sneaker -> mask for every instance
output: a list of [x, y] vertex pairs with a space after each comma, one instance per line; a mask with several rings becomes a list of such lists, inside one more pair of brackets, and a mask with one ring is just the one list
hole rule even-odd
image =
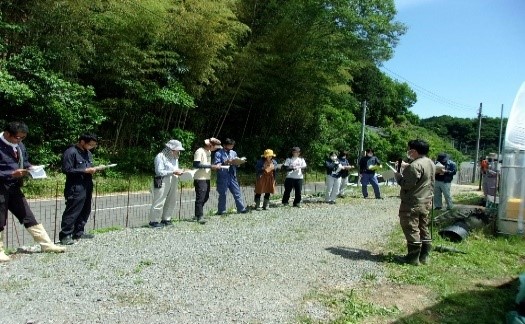
[[79, 235], [75, 235], [74, 234], [73, 239], [79, 240], [80, 239], [93, 239], [95, 236], [92, 234], [86, 233], [84, 233]]
[[161, 223], [163, 226], [172, 226], [173, 224], [171, 220], [162, 220]]
[[204, 225], [202, 224], [206, 224], [207, 220], [203, 217], [199, 218], [197, 221], [198, 223]]
[[376, 197], [375, 199], [383, 200], [385, 198], [381, 197]]
[[73, 245], [75, 243], [73, 239], [72, 240], [72, 236], [67, 236], [65, 237], [61, 239], [60, 238], [60, 243], [63, 245]]
[[243, 214], [244, 214], [248, 213], [248, 209], [247, 210], [246, 208], [238, 213]]
[[157, 222], [150, 222], [149, 225], [152, 228], [159, 228], [164, 226], [161, 223]]
[[336, 202], [334, 201], [329, 201], [328, 204], [336, 204]]

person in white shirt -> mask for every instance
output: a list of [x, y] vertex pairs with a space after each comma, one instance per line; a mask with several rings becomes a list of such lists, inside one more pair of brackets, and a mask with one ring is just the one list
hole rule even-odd
[[220, 166], [212, 164], [211, 153], [216, 150], [222, 148], [221, 141], [212, 137], [205, 140], [204, 145], [195, 151], [194, 156], [193, 167], [197, 169], [194, 176], [194, 186], [196, 195], [195, 206], [195, 220], [201, 224], [205, 224], [206, 220], [204, 217], [203, 210], [204, 204], [208, 201], [210, 192], [210, 187], [211, 171], [220, 169]]
[[291, 153], [292, 151], [292, 157], [286, 159], [283, 166], [287, 172], [287, 174], [284, 185], [285, 189], [282, 199], [282, 204], [287, 207], [289, 203], [288, 203], [292, 189], [294, 189], [295, 193], [295, 197], [293, 202], [293, 206], [300, 208], [301, 206], [301, 192], [303, 184], [304, 175], [303, 174], [303, 170], [306, 169], [307, 165], [304, 159], [300, 155], [301, 152], [299, 147], [293, 147]]
[[173, 139], [166, 143], [165, 147], [161, 152], [157, 154], [154, 160], [155, 170], [155, 176], [153, 188], [153, 201], [150, 210], [149, 221], [149, 225], [154, 228], [172, 225], [171, 218], [174, 212], [176, 203], [176, 194], [178, 182], [178, 176], [182, 174], [183, 170], [179, 169], [178, 159], [180, 154], [184, 149], [180, 141]]

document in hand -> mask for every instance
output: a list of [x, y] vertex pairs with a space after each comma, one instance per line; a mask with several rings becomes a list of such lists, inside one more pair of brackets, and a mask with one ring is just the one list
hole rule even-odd
[[44, 169], [45, 166], [44, 165], [41, 165], [37, 166], [33, 166], [29, 169], [28, 170], [29, 173], [33, 179], [40, 179], [47, 178], [47, 175]]
[[436, 168], [436, 172], [439, 173], [443, 172], [443, 171], [445, 168], [445, 166], [439, 162], [437, 162], [435, 166]]
[[108, 165], [101, 165], [94, 167], [97, 171], [99, 170], [103, 170], [107, 168], [115, 167], [118, 164], [110, 164]]
[[230, 162], [233, 166], [234, 165], [238, 166], [245, 163], [246, 161], [246, 157], [237, 158], [239, 157], [236, 158], [231, 160]]
[[194, 179], [194, 175], [197, 170], [196, 169], [194, 170], [186, 170], [180, 175], [178, 177], [180, 181], [191, 181]]

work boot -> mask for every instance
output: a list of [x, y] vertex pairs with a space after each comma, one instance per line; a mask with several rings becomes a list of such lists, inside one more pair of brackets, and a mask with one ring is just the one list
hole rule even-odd
[[264, 199], [263, 204], [263, 210], [265, 210], [269, 209], [269, 199]]
[[12, 259], [10, 257], [5, 254], [3, 246], [3, 241], [2, 232], [0, 232], [0, 262], [8, 262]]
[[39, 224], [34, 226], [27, 228], [28, 232], [32, 235], [33, 239], [41, 246], [41, 251], [46, 252], [61, 253], [66, 251], [65, 247], [55, 245], [50, 239], [47, 233], [42, 224]]
[[410, 243], [412, 242], [407, 242], [407, 254], [404, 258], [404, 263], [416, 266], [419, 265], [419, 257], [421, 250], [421, 242], [416, 242]]
[[419, 261], [420, 263], [425, 265], [428, 264], [430, 259], [429, 254], [431, 250], [432, 246], [431, 245], [431, 241], [424, 241], [422, 242], [421, 251], [419, 257]]
[[260, 196], [259, 198], [255, 198], [255, 210], [260, 211], [261, 209], [261, 203]]

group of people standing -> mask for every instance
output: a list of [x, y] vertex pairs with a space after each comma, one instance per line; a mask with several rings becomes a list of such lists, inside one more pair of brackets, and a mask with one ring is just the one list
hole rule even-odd
[[[194, 220], [201, 224], [205, 224], [204, 205], [208, 201], [210, 193], [211, 172], [215, 170], [217, 177], [218, 206], [217, 215], [222, 215], [226, 213], [226, 197], [228, 190], [232, 194], [238, 213], [247, 213], [248, 209], [243, 200], [239, 183], [237, 177], [237, 167], [244, 162], [233, 149], [235, 145], [235, 141], [229, 138], [222, 141], [212, 137], [204, 140], [204, 145], [196, 150], [194, 154], [193, 167], [196, 171], [193, 175], [193, 181], [196, 195]], [[180, 153], [184, 148], [179, 140], [169, 140], [162, 151], [154, 158], [155, 174], [153, 188], [153, 202], [150, 210], [149, 225], [154, 228], [172, 225], [171, 217], [174, 213], [178, 178], [183, 172], [179, 167], [178, 160]], [[267, 148], [256, 163], [255, 210], [265, 210], [269, 208], [270, 195], [275, 193], [277, 164], [273, 150]], [[291, 155], [282, 166], [286, 171], [285, 190], [282, 200], [283, 205], [288, 205], [291, 191], [295, 189], [294, 207], [301, 207], [301, 191], [303, 184], [303, 171], [306, 167], [306, 162], [300, 155], [300, 147], [294, 147], [291, 151]]]
[[[399, 209], [400, 224], [407, 242], [407, 254], [404, 258], [404, 262], [415, 265], [428, 263], [432, 237], [428, 228], [430, 211], [435, 190], [449, 191], [450, 180], [456, 172], [455, 166], [446, 154], [440, 154], [436, 162], [428, 158], [429, 144], [419, 139], [408, 142], [407, 158], [411, 161], [400, 165], [394, 176], [401, 187], [400, 193], [401, 201]], [[20, 122], [12, 122], [7, 124], [0, 136], [0, 262], [10, 261], [3, 248], [2, 234], [6, 225], [8, 209], [19, 220], [45, 252], [64, 252], [66, 247], [56, 245], [49, 237], [45, 229], [35, 218], [21, 189], [22, 179], [33, 167], [28, 161], [28, 154], [22, 142], [29, 132], [27, 125]], [[84, 229], [91, 211], [91, 199], [93, 187], [92, 175], [101, 169], [93, 167], [92, 150], [98, 142], [95, 134], [82, 134], [78, 141], [63, 153], [62, 170], [67, 176], [64, 192], [66, 207], [62, 217], [59, 238], [63, 246], [73, 244], [74, 240], [92, 238]], [[237, 168], [240, 160], [234, 150], [235, 141], [231, 139], [219, 140], [212, 137], [203, 141], [204, 145], [195, 151], [193, 165], [195, 171], [193, 175], [196, 196], [195, 205], [195, 220], [202, 224], [207, 223], [202, 210], [209, 198], [211, 171], [217, 172], [217, 189], [219, 196], [217, 215], [226, 213], [226, 195], [228, 190], [232, 193], [238, 213], [246, 213], [247, 209], [243, 201], [237, 177]], [[180, 141], [171, 139], [154, 159], [155, 175], [153, 186], [153, 201], [150, 211], [150, 227], [171, 226], [171, 216], [174, 211], [178, 177], [185, 172], [179, 167], [178, 159], [183, 147]], [[270, 195], [275, 193], [276, 173], [278, 166], [273, 150], [266, 148], [256, 165], [255, 210], [268, 209]], [[287, 172], [282, 204], [288, 206], [291, 191], [295, 189], [294, 207], [301, 208], [301, 193], [306, 165], [299, 147], [294, 147], [282, 167]], [[345, 183], [342, 179], [347, 178], [349, 169], [353, 168], [346, 158], [347, 152], [331, 152], [325, 164], [327, 171], [327, 188], [325, 200], [330, 203], [335, 202], [335, 197], [344, 194]], [[376, 198], [381, 198], [374, 173], [380, 163], [370, 148], [359, 162], [363, 196], [367, 198], [366, 185], [372, 183]], [[445, 195], [446, 202], [451, 208], [451, 200]], [[440, 207], [440, 198], [433, 203]]]
[[[9, 210], [26, 229], [40, 246], [43, 252], [53, 252], [57, 253], [64, 252], [67, 248], [55, 244], [50, 238], [42, 224], [37, 221], [21, 189], [24, 177], [36, 168], [29, 161], [29, 156], [23, 142], [29, 132], [28, 126], [22, 122], [8, 122], [0, 135], [0, 262], [6, 262], [11, 259], [4, 252], [2, 235], [6, 225]], [[90, 150], [97, 146], [97, 137], [93, 134], [84, 134], [79, 137], [78, 142], [70, 147], [64, 152], [62, 162], [62, 170], [66, 175], [66, 181], [64, 191], [66, 207], [62, 216], [59, 238], [63, 246], [73, 244], [75, 240], [92, 238], [93, 235], [85, 232], [85, 226], [91, 211], [91, 200], [93, 188], [92, 175], [99, 170], [93, 167], [92, 155]]]

